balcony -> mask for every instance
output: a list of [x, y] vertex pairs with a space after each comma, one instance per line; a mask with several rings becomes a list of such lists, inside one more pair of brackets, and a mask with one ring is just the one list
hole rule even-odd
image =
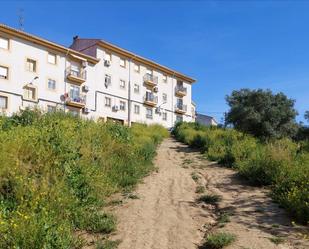
[[75, 96], [68, 95], [70, 96], [66, 97], [65, 101], [67, 105], [74, 107], [81, 108], [85, 107], [86, 101], [86, 95], [82, 94], [78, 94], [80, 95], [73, 95]]
[[149, 92], [148, 91], [144, 97], [144, 104], [151, 106], [156, 106], [158, 101], [158, 97], [155, 95]]
[[176, 104], [175, 108], [175, 112], [181, 114], [185, 114], [187, 111], [187, 106], [182, 104]]
[[187, 88], [186, 88], [182, 86], [177, 85], [175, 88], [175, 92], [176, 96], [182, 97], [186, 96], [187, 92]]
[[151, 87], [153, 87], [157, 85], [158, 83], [158, 77], [148, 73], [144, 75], [143, 79], [145, 84]]
[[67, 79], [69, 80], [77, 83], [80, 84], [84, 83], [86, 80], [86, 71], [82, 69], [77, 69], [72, 67], [68, 67], [66, 71], [67, 75]]

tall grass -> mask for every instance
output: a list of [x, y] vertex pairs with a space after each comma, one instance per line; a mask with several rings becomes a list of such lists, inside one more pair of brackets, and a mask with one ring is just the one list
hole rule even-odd
[[106, 124], [83, 120], [63, 113], [53, 113], [43, 114], [38, 111], [31, 111], [27, 110], [11, 117], [1, 117], [0, 124], [0, 248], [79, 248], [78, 240], [74, 234], [75, 230], [84, 230], [92, 232], [109, 233], [115, 229], [115, 221], [112, 216], [103, 212], [102, 208], [105, 198], [115, 192], [132, 187], [145, 175], [152, 169], [152, 162], [157, 144], [168, 134], [164, 127], [139, 125], [132, 128], [111, 124]]
[[240, 174], [248, 179], [254, 184], [258, 186], [267, 185], [271, 186], [273, 198], [301, 223], [308, 224], [309, 218], [309, 141], [303, 141], [299, 144], [287, 139], [276, 140], [263, 143], [252, 137], [232, 129], [221, 129], [214, 127], [207, 127], [192, 123], [182, 123], [177, 125], [174, 130], [174, 134], [176, 138], [192, 147], [200, 149], [211, 160], [217, 161], [223, 165], [235, 168]]

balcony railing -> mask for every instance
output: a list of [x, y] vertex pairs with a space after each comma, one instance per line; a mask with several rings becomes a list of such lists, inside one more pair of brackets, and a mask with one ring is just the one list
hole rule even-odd
[[154, 106], [158, 103], [158, 97], [152, 93], [149, 92], [148, 91], [144, 97], [144, 103], [149, 105]]
[[187, 88], [179, 85], [178, 84], [175, 88], [175, 91], [176, 95], [181, 96], [185, 96], [187, 93]]
[[177, 113], [181, 113], [182, 114], [187, 112], [187, 105], [180, 104], [176, 104], [175, 106], [175, 110]]
[[79, 83], [81, 83], [85, 82], [87, 77], [86, 78], [87, 74], [86, 76], [86, 71], [82, 69], [78, 69], [77, 71], [77, 69], [70, 66], [69, 66], [66, 71], [67, 73], [67, 78], [72, 81]]
[[156, 86], [158, 83], [158, 77], [148, 73], [144, 75], [143, 79], [145, 83], [146, 84], [152, 86]]
[[69, 94], [67, 98], [66, 99], [66, 104], [71, 106], [78, 107], [84, 107], [86, 103], [86, 95], [84, 94], [76, 94], [72, 95], [74, 94]]

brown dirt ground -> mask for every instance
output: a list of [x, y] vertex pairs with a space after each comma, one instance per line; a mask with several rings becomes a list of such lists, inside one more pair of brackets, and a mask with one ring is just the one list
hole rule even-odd
[[[279, 208], [268, 196], [268, 190], [251, 186], [239, 177], [236, 172], [205, 160], [199, 153], [192, 150], [186, 146], [170, 138], [165, 140], [158, 149], [158, 154], [155, 161], [157, 171], [146, 177], [143, 183], [139, 185], [134, 193], [138, 198], [131, 199], [127, 197], [120, 205], [116, 205], [112, 209], [118, 220], [117, 232], [111, 236], [111, 240], [120, 240], [119, 249], [189, 249], [198, 248], [204, 242], [206, 234], [222, 231], [233, 233], [237, 236], [236, 242], [225, 248], [230, 249], [292, 249], [309, 248], [308, 233], [308, 227], [293, 225], [283, 209]], [[201, 194], [195, 193], [197, 185], [206, 187], [205, 193], [217, 194], [223, 197], [217, 206], [201, 204], [197, 204], [196, 200]], [[218, 223], [219, 214], [224, 212], [229, 213], [230, 221], [223, 226]], [[283, 238], [280, 244], [276, 245], [269, 238]]]

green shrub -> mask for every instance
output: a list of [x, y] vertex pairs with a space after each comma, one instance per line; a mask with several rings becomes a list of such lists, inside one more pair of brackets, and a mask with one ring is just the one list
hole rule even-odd
[[202, 248], [209, 249], [220, 249], [231, 244], [232, 243], [236, 240], [236, 236], [235, 235], [230, 233], [220, 232], [221, 233], [212, 234], [208, 235], [206, 239], [206, 243], [204, 244]]
[[288, 210], [290, 214], [300, 222], [306, 224], [309, 222], [309, 143], [308, 141], [303, 141], [296, 143], [288, 139], [283, 139], [270, 141], [263, 143], [252, 137], [232, 129], [222, 129], [197, 125], [193, 123], [179, 123], [175, 128], [173, 133], [177, 139], [188, 144], [191, 147], [198, 148], [211, 160], [216, 161], [226, 166], [233, 167], [239, 171], [240, 175], [246, 178], [252, 183], [259, 186], [264, 185], [269, 185], [272, 190], [272, 196], [279, 204]]
[[156, 147], [168, 133], [163, 127], [141, 125], [137, 127], [130, 128], [113, 124], [99, 123], [89, 120], [85, 120], [60, 112], [43, 114], [38, 110], [34, 111], [26, 110], [11, 117], [0, 117], [0, 248], [74, 248], [78, 242], [74, 236], [74, 229], [81, 229], [93, 232], [108, 233], [115, 229], [115, 221], [113, 217], [102, 212], [105, 198], [114, 192], [124, 190], [133, 186], [152, 169], [152, 160], [155, 154]]
[[222, 197], [218, 195], [214, 194], [206, 194], [201, 196], [196, 200], [199, 202], [207, 203], [208, 204], [217, 204], [220, 200], [221, 202]]

